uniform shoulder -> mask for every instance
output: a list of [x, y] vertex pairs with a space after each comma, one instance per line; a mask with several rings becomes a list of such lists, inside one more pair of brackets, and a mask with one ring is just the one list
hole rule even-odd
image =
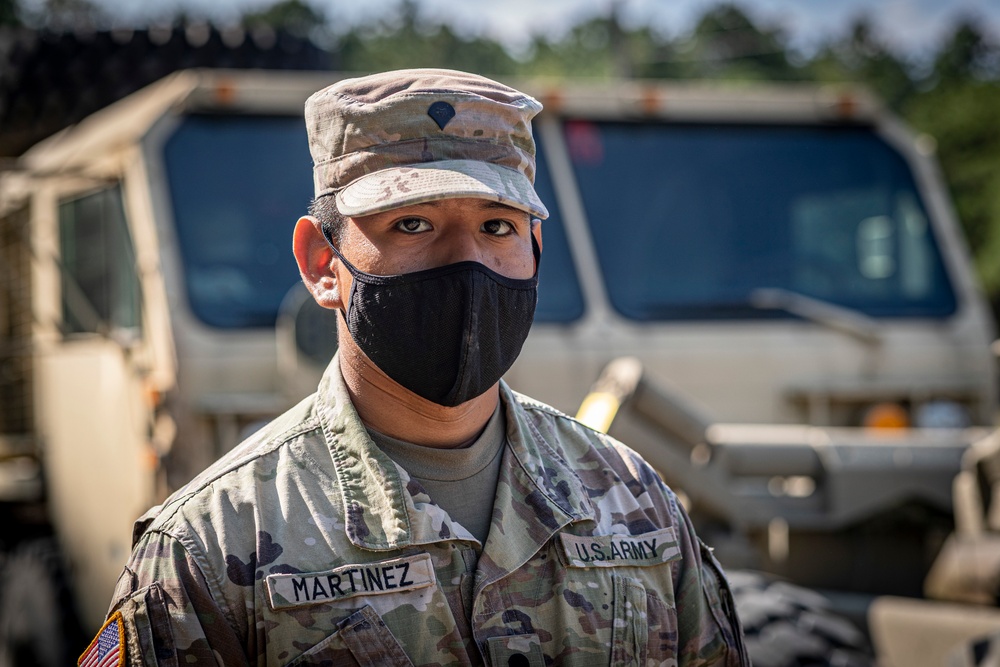
[[[133, 535], [133, 544], [147, 530], [171, 531], [184, 521], [181, 517], [189, 505], [206, 503], [212, 495], [245, 496], [253, 493], [256, 486], [252, 481], [258, 478], [276, 475], [279, 460], [291, 447], [296, 446], [295, 456], [302, 456], [301, 446], [310, 449], [309, 445], [325, 447], [325, 439], [303, 437], [322, 429], [314, 408], [314, 396], [310, 396], [264, 426], [176, 491], [161, 504], [152, 508], [136, 522]], [[322, 465], [315, 465], [308, 468], [318, 473], [323, 470]]]
[[677, 524], [679, 515], [677, 498], [656, 472], [639, 454], [623, 443], [540, 401], [515, 393], [514, 398], [529, 426], [530, 437], [545, 444], [553, 456], [558, 458], [580, 482], [596, 511], [599, 526], [609, 530], [617, 517], [629, 517], [629, 530], [642, 532]]
[[536, 424], [544, 424], [553, 430], [557, 436], [556, 440], [561, 447], [581, 447], [599, 449], [604, 456], [609, 456], [649, 467], [639, 453], [620, 441], [541, 401], [517, 392], [512, 392], [517, 402]]

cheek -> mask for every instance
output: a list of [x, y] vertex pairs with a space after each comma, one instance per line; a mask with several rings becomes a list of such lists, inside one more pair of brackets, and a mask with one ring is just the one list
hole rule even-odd
[[530, 241], [518, 245], [518, 252], [504, 255], [497, 257], [497, 265], [490, 267], [505, 276], [517, 279], [529, 279], [535, 274], [535, 262]]
[[515, 259], [505, 258], [497, 258], [486, 265], [491, 269], [504, 276], [516, 279], [526, 279], [531, 278], [534, 273], [534, 263], [532, 258], [525, 259], [520, 257]]

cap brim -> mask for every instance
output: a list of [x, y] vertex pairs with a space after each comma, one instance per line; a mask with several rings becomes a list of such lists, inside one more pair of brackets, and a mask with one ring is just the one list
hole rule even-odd
[[531, 182], [519, 171], [491, 163], [472, 160], [449, 160], [385, 169], [358, 178], [338, 193], [336, 197], [339, 211], [346, 216], [361, 216], [375, 214], [409, 205], [445, 199], [466, 197], [492, 200], [526, 212], [541, 219], [548, 218], [548, 211], [538, 197]]

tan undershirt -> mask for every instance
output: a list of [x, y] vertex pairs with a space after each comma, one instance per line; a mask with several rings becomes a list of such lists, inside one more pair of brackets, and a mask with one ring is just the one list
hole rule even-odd
[[471, 445], [457, 449], [445, 449], [422, 446], [402, 441], [368, 429], [369, 434], [376, 445], [413, 478], [420, 482], [432, 500], [446, 511], [453, 520], [468, 530], [481, 544], [485, 544], [490, 528], [494, 501], [505, 440], [505, 428], [502, 407], [498, 405], [483, 431]]

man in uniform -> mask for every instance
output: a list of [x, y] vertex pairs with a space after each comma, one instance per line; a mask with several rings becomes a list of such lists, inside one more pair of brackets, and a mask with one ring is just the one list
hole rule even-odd
[[106, 625], [82, 660], [119, 651], [130, 665], [726, 665], [749, 665], [728, 586], [716, 561], [697, 537], [672, 492], [635, 452], [555, 410], [511, 391], [500, 379], [517, 357], [533, 318], [545, 207], [533, 190], [534, 148], [529, 121], [542, 108], [533, 98], [486, 78], [448, 70], [407, 70], [342, 81], [310, 97], [305, 110], [314, 170], [316, 201], [295, 226], [293, 248], [304, 281], [319, 305], [338, 311], [340, 348], [315, 394], [277, 419], [137, 522], [133, 554], [119, 581]]

